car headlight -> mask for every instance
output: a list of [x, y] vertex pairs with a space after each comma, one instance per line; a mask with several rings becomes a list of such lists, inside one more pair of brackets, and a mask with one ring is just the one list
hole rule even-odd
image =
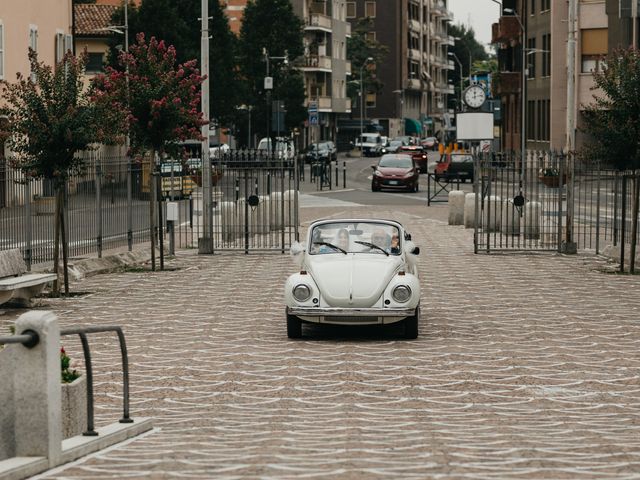
[[311, 296], [311, 289], [307, 285], [303, 284], [298, 284], [293, 289], [293, 295], [296, 300], [300, 302], [304, 302], [308, 300]]
[[411, 290], [408, 286], [404, 285], [400, 285], [393, 288], [392, 295], [395, 301], [399, 303], [406, 303], [411, 297]]
[[375, 170], [374, 174], [377, 176], [383, 176], [382, 172], [378, 171], [380, 170]]

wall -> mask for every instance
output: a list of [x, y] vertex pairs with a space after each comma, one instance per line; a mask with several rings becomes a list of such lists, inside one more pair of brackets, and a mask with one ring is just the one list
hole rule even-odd
[[[8, 345], [3, 349], [0, 345], [0, 379], [2, 379], [2, 388], [0, 388], [0, 427], [0, 461], [10, 458], [15, 456], [15, 443], [14, 439], [15, 421], [15, 410], [13, 373], [15, 369], [13, 362], [13, 354], [11, 350], [19, 347], [15, 345]], [[8, 328], [6, 331], [0, 332], [0, 336], [10, 336]]]

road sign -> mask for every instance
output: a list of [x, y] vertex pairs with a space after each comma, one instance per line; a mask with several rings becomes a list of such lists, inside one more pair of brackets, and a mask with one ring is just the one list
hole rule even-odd
[[316, 101], [309, 101], [308, 106], [308, 113], [310, 114], [319, 112], [318, 111], [318, 102]]
[[319, 116], [317, 112], [315, 113], [310, 112], [309, 115], [308, 122], [310, 126], [315, 126], [319, 125]]
[[273, 88], [273, 77], [265, 77], [264, 80], [264, 89], [267, 90], [272, 90]]

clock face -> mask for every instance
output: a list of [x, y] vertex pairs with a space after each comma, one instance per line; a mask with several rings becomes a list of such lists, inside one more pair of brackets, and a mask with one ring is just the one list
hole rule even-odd
[[472, 85], [465, 90], [464, 95], [464, 100], [467, 105], [472, 108], [480, 108], [484, 103], [486, 99], [486, 94], [484, 90], [481, 86], [477, 85]]

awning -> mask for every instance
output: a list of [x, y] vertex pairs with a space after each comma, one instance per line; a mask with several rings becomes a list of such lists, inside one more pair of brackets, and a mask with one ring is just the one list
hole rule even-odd
[[422, 131], [422, 126], [420, 122], [414, 119], [410, 118], [405, 118], [405, 134], [408, 135], [416, 134], [417, 135], [421, 135]]

